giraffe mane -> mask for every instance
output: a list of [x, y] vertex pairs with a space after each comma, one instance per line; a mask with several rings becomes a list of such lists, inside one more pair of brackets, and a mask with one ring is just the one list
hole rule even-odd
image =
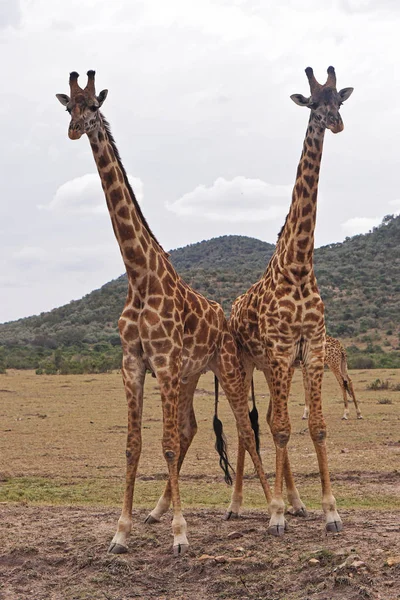
[[102, 119], [105, 130], [109, 141], [112, 147], [117, 161], [123, 175], [125, 185], [129, 192], [131, 200], [140, 219], [143, 225], [153, 240], [157, 245], [164, 256], [168, 258], [169, 254], [164, 250], [149, 226], [145, 217], [137, 200], [133, 190], [131, 186], [124, 166], [123, 165], [116, 143], [112, 134], [110, 126], [108, 122], [102, 114], [101, 115]]
[[286, 217], [285, 221], [278, 234], [277, 241], [279, 241], [282, 235], [286, 225], [288, 219], [289, 213]]

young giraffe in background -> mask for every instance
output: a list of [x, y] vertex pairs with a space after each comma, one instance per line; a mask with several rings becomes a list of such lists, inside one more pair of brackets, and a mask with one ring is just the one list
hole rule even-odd
[[[295, 515], [306, 515], [306, 510], [293, 481], [287, 450], [290, 433], [288, 402], [292, 367], [296, 361], [301, 360], [307, 373], [310, 391], [309, 431], [317, 454], [322, 487], [322, 503], [328, 531], [341, 531], [342, 524], [331, 489], [326, 450], [326, 426], [321, 409], [321, 387], [324, 369], [325, 336], [324, 306], [319, 293], [313, 267], [314, 238], [319, 174], [325, 129], [337, 133], [343, 130], [343, 123], [339, 111], [341, 104], [352, 94], [352, 87], [336, 91], [336, 77], [333, 67], [328, 67], [328, 78], [324, 85], [318, 84], [310, 67], [306, 71], [312, 95], [308, 98], [298, 94], [290, 96], [296, 104], [309, 108], [311, 112], [295, 183], [290, 210], [278, 239], [277, 247], [262, 278], [234, 302], [229, 324], [242, 351], [246, 377], [246, 389], [249, 390], [254, 367], [264, 372], [270, 391], [270, 402], [267, 418], [274, 440], [276, 452], [276, 472], [273, 499], [269, 506], [270, 520], [268, 531], [275, 535], [283, 535], [285, 528], [284, 512], [285, 506], [282, 494], [284, 476], [286, 483], [287, 493]], [[242, 499], [242, 486], [244, 463], [244, 449], [239, 439], [236, 482], [226, 519], [237, 515]]]
[[[344, 347], [339, 340], [330, 336], [326, 336], [325, 357], [325, 363], [330, 369], [336, 378], [342, 391], [344, 403], [344, 413], [342, 419], [347, 421], [349, 413], [347, 393], [351, 396], [355, 406], [358, 420], [363, 418], [356, 399], [352, 382], [347, 370], [347, 355]], [[303, 379], [305, 391], [305, 407], [302, 419], [308, 419], [309, 413], [309, 407], [310, 401], [307, 374], [304, 364], [301, 365], [303, 375]]]
[[132, 527], [132, 505], [135, 479], [141, 450], [141, 429], [144, 383], [146, 370], [150, 370], [156, 377], [160, 388], [163, 416], [162, 450], [168, 466], [169, 480], [157, 505], [148, 518], [148, 522], [155, 522], [166, 512], [172, 499], [174, 516], [172, 522], [174, 554], [183, 554], [188, 548], [186, 520], [182, 516], [178, 480], [180, 468], [197, 428], [193, 407], [193, 395], [202, 370], [211, 369], [219, 379], [234, 413], [241, 442], [250, 453], [268, 502], [272, 499], [271, 494], [257, 451], [248, 413], [246, 391], [244, 387], [244, 372], [239, 360], [238, 350], [220, 305], [206, 299], [187, 285], [178, 275], [146, 222], [129, 182], [108, 124], [99, 110], [107, 96], [107, 89], [95, 95], [95, 71], [89, 71], [85, 90], [78, 85], [78, 73], [72, 72], [69, 80], [71, 97], [59, 93], [57, 97], [71, 115], [68, 133], [70, 139], [77, 140], [84, 134], [88, 136], [101, 181], [113, 227], [127, 272], [128, 292], [126, 303], [118, 323], [123, 351], [122, 373], [128, 406], [128, 430], [126, 452], [127, 463], [126, 482], [122, 513], [109, 551], [116, 554], [127, 552], [127, 540]]

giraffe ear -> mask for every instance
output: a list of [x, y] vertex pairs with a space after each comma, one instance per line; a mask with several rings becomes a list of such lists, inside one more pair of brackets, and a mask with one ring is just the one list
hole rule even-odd
[[69, 103], [70, 99], [68, 95], [64, 94], [56, 94], [56, 96], [60, 103], [64, 106], [65, 106]]
[[312, 103], [311, 97], [307, 98], [305, 97], [301, 94], [294, 94], [290, 96], [290, 97], [294, 103], [300, 106], [310, 107]]
[[97, 101], [99, 102], [99, 106], [101, 106], [105, 100], [108, 94], [108, 90], [106, 89], [104, 90], [102, 90], [97, 97]]
[[343, 88], [343, 89], [339, 91], [339, 95], [342, 101], [343, 102], [349, 98], [352, 93], [354, 89], [354, 88], [349, 87], [347, 88]]

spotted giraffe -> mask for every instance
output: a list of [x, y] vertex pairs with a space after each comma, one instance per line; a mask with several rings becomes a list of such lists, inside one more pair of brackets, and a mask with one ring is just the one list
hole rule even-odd
[[163, 417], [162, 451], [168, 467], [169, 479], [164, 492], [156, 506], [146, 520], [150, 523], [158, 521], [167, 510], [172, 500], [173, 510], [172, 530], [174, 554], [183, 554], [188, 549], [187, 527], [181, 508], [178, 480], [180, 468], [197, 429], [193, 405], [193, 395], [202, 370], [211, 369], [219, 379], [234, 413], [240, 439], [252, 458], [268, 502], [272, 501], [271, 494], [256, 448], [247, 408], [247, 396], [244, 386], [244, 371], [239, 360], [238, 350], [220, 305], [206, 299], [186, 284], [177, 273], [148, 225], [129, 182], [108, 124], [100, 110], [108, 94], [106, 89], [95, 95], [95, 71], [89, 71], [87, 85], [83, 90], [79, 85], [76, 71], [69, 74], [70, 95], [57, 94], [58, 99], [71, 116], [68, 132], [69, 139], [77, 140], [85, 133], [88, 137], [102, 185], [113, 228], [127, 272], [128, 290], [126, 302], [118, 324], [123, 351], [122, 374], [128, 405], [128, 429], [126, 451], [126, 481], [122, 512], [109, 551], [116, 554], [127, 552], [127, 542], [132, 526], [132, 510], [134, 486], [142, 444], [141, 433], [144, 382], [146, 371], [151, 371], [157, 379], [160, 389]]
[[[325, 357], [325, 363], [330, 369], [336, 378], [342, 391], [344, 404], [344, 413], [342, 419], [347, 420], [349, 413], [347, 393], [351, 396], [355, 406], [358, 420], [363, 418], [356, 399], [352, 382], [347, 370], [347, 355], [344, 347], [339, 340], [330, 336], [326, 336]], [[310, 399], [309, 396], [309, 389], [307, 377], [307, 372], [303, 364], [301, 365], [305, 391], [305, 407], [302, 419], [308, 419]]]
[[[270, 401], [267, 418], [274, 439], [276, 454], [276, 471], [273, 498], [269, 506], [270, 520], [268, 531], [274, 535], [283, 535], [285, 529], [283, 491], [283, 477], [286, 483], [288, 497], [293, 513], [300, 516], [307, 512], [296, 488], [290, 467], [287, 446], [291, 431], [288, 409], [288, 398], [293, 365], [298, 359], [303, 362], [309, 383], [310, 411], [308, 423], [318, 460], [322, 489], [322, 501], [327, 531], [341, 531], [342, 521], [337, 511], [335, 498], [332, 493], [327, 461], [326, 428], [321, 405], [321, 389], [324, 367], [325, 335], [324, 306], [318, 290], [313, 264], [314, 240], [319, 175], [325, 130], [329, 129], [334, 133], [342, 132], [344, 126], [339, 110], [341, 105], [352, 94], [353, 88], [336, 89], [336, 76], [333, 67], [329, 67], [327, 82], [321, 86], [309, 66], [306, 72], [312, 94], [307, 98], [298, 93], [290, 97], [296, 104], [310, 109], [310, 115], [292, 197], [291, 207], [278, 239], [277, 247], [262, 278], [233, 303], [230, 320], [230, 327], [242, 352], [242, 358], [246, 373], [246, 389], [249, 390], [254, 367], [263, 371], [270, 390]], [[242, 500], [242, 488], [244, 461], [244, 447], [239, 443], [236, 480], [231, 502], [226, 517], [237, 516]]]

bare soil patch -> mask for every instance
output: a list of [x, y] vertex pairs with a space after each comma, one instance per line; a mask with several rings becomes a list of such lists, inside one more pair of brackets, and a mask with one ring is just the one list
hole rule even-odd
[[[265, 500], [249, 460], [246, 464], [243, 518], [227, 523], [221, 520], [232, 490], [224, 485], [216, 454], [212, 429], [213, 405], [213, 380], [210, 373], [203, 376], [195, 401], [199, 430], [183, 466], [180, 487], [190, 544], [189, 555], [176, 559], [172, 556], [171, 514], [157, 526], [144, 526], [144, 517], [155, 504], [164, 486], [166, 466], [161, 454], [162, 412], [156, 382], [149, 377], [146, 386], [143, 426], [143, 448], [134, 499], [134, 526], [127, 555], [113, 556], [106, 554], [120, 513], [125, 471], [126, 403], [120, 374], [94, 376], [89, 380], [79, 376], [37, 376], [31, 372], [12, 372], [0, 376], [0, 563], [0, 600], [151, 600], [305, 600], [354, 599], [400, 600], [400, 516], [400, 389], [400, 370], [356, 371], [351, 374], [365, 420], [357, 420], [351, 404], [349, 421], [342, 421], [343, 407], [340, 390], [331, 372], [324, 375], [324, 413], [328, 426], [328, 453], [333, 489], [345, 527], [341, 534], [326, 536], [321, 508], [321, 489], [315, 452], [303, 419], [304, 391], [300, 372], [295, 373], [290, 404], [292, 427], [290, 451], [296, 482], [311, 515], [304, 521], [288, 517], [289, 530], [281, 540], [266, 534], [268, 519]], [[261, 455], [272, 486], [275, 465], [273, 444], [265, 422], [268, 394], [262, 374], [256, 372], [256, 386], [261, 429]], [[233, 464], [236, 458], [236, 434], [234, 420], [225, 398], [221, 396], [220, 410]], [[392, 390], [383, 392], [366, 389], [378, 377], [391, 382]], [[381, 403], [388, 396], [392, 404]]]
[[119, 513], [117, 509], [99, 509], [75, 507], [40, 507], [11, 504], [1, 504], [2, 533], [0, 564], [0, 598], [6, 600], [106, 600], [150, 599], [165, 600], [209, 600], [213, 599], [272, 600], [348, 600], [370, 598], [376, 600], [394, 600], [400, 598], [400, 564], [390, 566], [391, 559], [400, 556], [400, 512], [342, 511], [345, 527], [341, 534], [325, 535], [323, 528], [323, 518], [320, 511], [313, 511], [305, 521], [288, 517], [289, 529], [282, 540], [273, 538], [266, 533], [267, 517], [264, 512], [246, 511], [239, 520], [224, 523], [221, 511], [186, 511], [191, 545], [187, 556], [174, 558], [171, 553], [170, 517], [155, 526], [143, 525], [146, 511], [135, 511], [129, 554], [118, 556], [108, 555], [106, 551], [114, 530]]

